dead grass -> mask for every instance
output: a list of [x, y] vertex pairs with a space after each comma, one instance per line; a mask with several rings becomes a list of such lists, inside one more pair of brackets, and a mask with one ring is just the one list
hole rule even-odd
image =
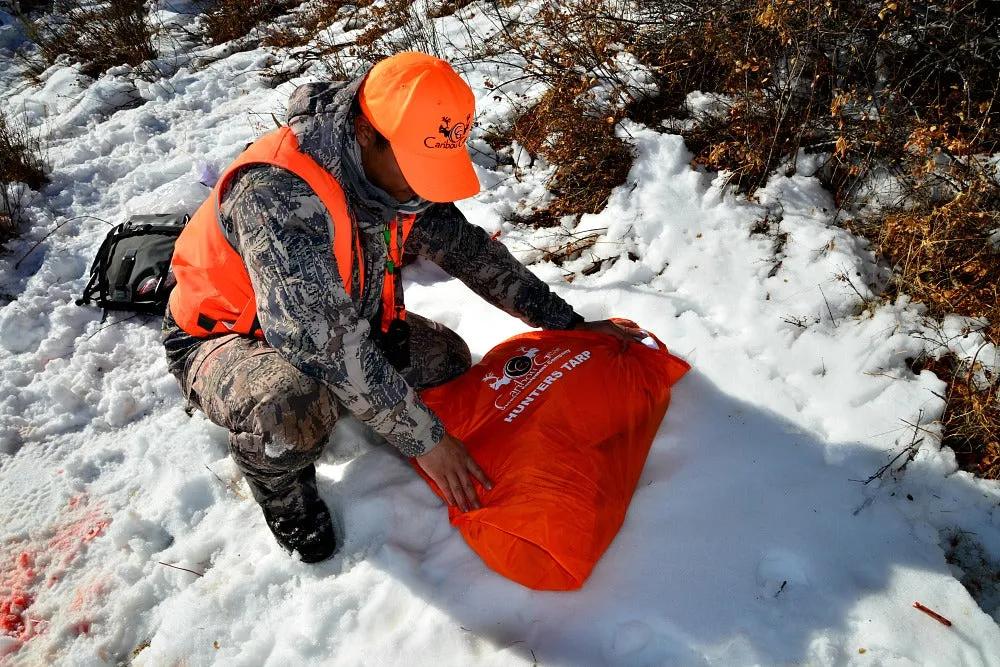
[[604, 208], [613, 189], [625, 181], [634, 159], [633, 151], [625, 141], [614, 134], [615, 117], [596, 118], [587, 102], [587, 83], [566, 83], [544, 94], [538, 102], [525, 109], [512, 120], [509, 125], [488, 135], [487, 140], [496, 148], [518, 141], [531, 155], [540, 155], [557, 167], [548, 187], [555, 200], [546, 207], [519, 219], [536, 227], [557, 226], [563, 216], [578, 216], [584, 213], [596, 213]]
[[[300, 8], [289, 23], [271, 30], [264, 40], [264, 45], [279, 49], [292, 49], [306, 46], [310, 42], [316, 40], [320, 31], [332, 24], [342, 16], [342, 10], [355, 8], [351, 14], [355, 14], [360, 8], [369, 5], [372, 0], [365, 0], [361, 2], [350, 2], [346, 0], [318, 0]], [[316, 59], [323, 54], [316, 51]]]
[[211, 44], [220, 44], [244, 38], [251, 34], [261, 26], [283, 15], [290, 9], [300, 4], [302, 0], [201, 0], [199, 4], [203, 17], [203, 28], [206, 41]]
[[945, 412], [942, 418], [944, 433], [941, 444], [952, 449], [961, 468], [986, 479], [1000, 479], [1000, 421], [997, 417], [997, 409], [1000, 392], [996, 377], [990, 369], [983, 368], [981, 364], [957, 358], [954, 354], [947, 354], [938, 359], [932, 358], [925, 359], [918, 368], [931, 371], [947, 383]]
[[951, 201], [925, 211], [893, 213], [873, 219], [864, 227], [875, 242], [876, 248], [894, 268], [893, 293], [905, 293], [926, 304], [932, 316], [939, 317], [952, 313], [973, 317], [984, 317], [992, 323], [985, 333], [992, 341], [1000, 341], [1000, 305], [998, 301], [1000, 282], [1000, 244], [991, 240], [992, 233], [1000, 227], [1000, 212], [993, 201], [997, 192], [988, 197], [981, 191], [961, 193]]
[[[49, 13], [33, 16], [23, 13], [16, 14], [30, 40], [37, 46], [37, 50], [21, 54], [31, 73], [37, 76], [63, 56], [78, 64], [81, 73], [95, 78], [113, 66], [128, 65], [138, 68], [157, 56], [152, 44], [153, 29], [143, 0], [106, 0], [102, 2], [90, 2], [86, 0], [70, 0], [56, 5], [57, 9]], [[140, 69], [137, 74], [155, 76], [156, 72], [145, 72]]]
[[[446, 0], [439, 4], [430, 6], [426, 15], [419, 14], [412, 0], [389, 0], [379, 3], [368, 0], [349, 2], [342, 0], [318, 0], [297, 12], [290, 23], [270, 30], [264, 41], [265, 45], [284, 52], [299, 64], [299, 69], [315, 63], [321, 64], [330, 78], [349, 79], [388, 56], [404, 51], [417, 51], [442, 56], [436, 33], [430, 25], [431, 19], [448, 15], [469, 4], [469, 0]], [[333, 37], [323, 31], [339, 20], [343, 20], [342, 33]], [[351, 39], [343, 39], [343, 33], [351, 33]]]
[[462, 9], [470, 5], [475, 0], [441, 0], [437, 4], [430, 7], [428, 13], [428, 17], [434, 19], [449, 16]]
[[[990, 238], [1000, 228], [999, 187], [988, 179], [980, 178], [948, 201], [939, 205], [927, 204], [913, 211], [896, 212], [867, 220], [860, 231], [873, 240], [876, 248], [894, 269], [888, 299], [904, 293], [927, 305], [929, 317], [940, 318], [953, 314], [982, 319], [986, 324], [979, 333], [995, 345], [1000, 343], [1000, 238]], [[980, 362], [958, 359], [951, 353], [937, 358], [922, 360], [919, 367], [935, 372], [947, 385], [943, 443], [954, 450], [963, 468], [990, 479], [1000, 479], [1000, 381], [992, 368], [984, 368]]]
[[23, 220], [23, 195], [26, 187], [38, 191], [48, 180], [44, 170], [44, 162], [41, 141], [28, 129], [23, 119], [0, 109], [0, 243], [17, 236], [21, 228]]

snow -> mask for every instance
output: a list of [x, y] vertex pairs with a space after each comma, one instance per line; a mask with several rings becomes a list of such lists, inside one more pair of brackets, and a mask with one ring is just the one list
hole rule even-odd
[[[1000, 567], [1000, 486], [957, 470], [953, 454], [936, 443], [944, 384], [929, 372], [912, 373], [906, 360], [938, 345], [996, 368], [996, 351], [979, 337], [977, 323], [954, 317], [934, 324], [908, 299], [876, 306], [869, 287], [881, 275], [867, 244], [834, 224], [837, 212], [807, 163], [797, 174], [774, 176], [753, 202], [733, 195], [721, 175], [693, 168], [682, 138], [625, 121], [617, 128], [636, 148], [639, 159], [604, 211], [565, 228], [538, 231], [514, 227], [504, 217], [544, 200], [548, 166], [516, 146], [499, 162], [474, 134], [482, 194], [459, 205], [470, 219], [501, 239], [587, 318], [632, 317], [691, 363], [655, 441], [621, 531], [582, 590], [566, 593], [529, 591], [489, 571], [448, 523], [445, 508], [410, 466], [349, 418], [339, 424], [318, 467], [320, 493], [337, 514], [344, 545], [331, 561], [307, 566], [276, 546], [227, 451], [225, 432], [197, 412], [189, 415], [164, 359], [157, 321], [75, 306], [107, 226], [135, 213], [193, 211], [209, 191], [206, 185], [250, 141], [271, 127], [297, 79], [272, 90], [258, 72], [268, 53], [218, 50], [211, 66], [176, 63], [173, 75], [151, 85], [121, 69], [90, 82], [67, 67], [53, 68], [36, 87], [2, 80], [3, 107], [21, 110], [46, 139], [53, 172], [21, 240], [8, 243], [0, 268], [0, 603], [9, 607], [0, 638], [0, 665], [60, 664], [603, 665], [1000, 665], [1000, 594], [984, 595], [982, 609], [960, 582], [963, 572], [946, 561], [948, 540], [962, 534], [983, 571]], [[407, 275], [407, 307], [457, 330], [478, 357], [525, 325], [488, 306], [432, 265], [418, 264]], [[505, 72], [495, 64], [466, 67], [484, 116], [497, 121], [511, 105], [486, 84]], [[561, 266], [539, 261], [547, 249], [596, 233], [598, 242]], [[953, 621], [948, 628], [912, 607], [917, 600]], [[601, 271], [570, 276], [600, 260]]]

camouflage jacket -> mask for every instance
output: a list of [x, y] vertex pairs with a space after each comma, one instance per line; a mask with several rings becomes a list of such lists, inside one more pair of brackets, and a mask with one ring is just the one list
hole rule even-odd
[[[304, 181], [284, 169], [267, 166], [248, 166], [236, 175], [222, 198], [220, 215], [230, 241], [244, 260], [257, 298], [259, 320], [267, 342], [298, 369], [325, 382], [343, 405], [409, 457], [424, 454], [440, 441], [444, 433], [444, 425], [388, 362], [369, 335], [377, 327], [386, 256], [380, 236], [382, 224], [397, 215], [388, 195], [365, 181], [359, 193], [341, 178], [341, 141], [346, 127], [353, 142], [353, 102], [361, 80], [350, 83], [307, 84], [296, 89], [290, 97], [287, 119], [302, 149], [343, 184], [350, 209], [360, 228], [364, 262], [354, 264], [351, 294], [346, 291], [332, 251], [333, 221], [318, 197]], [[515, 259], [505, 246], [468, 221], [454, 204], [434, 204], [419, 214], [404, 248], [405, 257], [421, 256], [435, 263], [493, 305], [537, 328], [566, 329], [578, 318], [571, 307]], [[364, 290], [359, 293], [362, 270]]]

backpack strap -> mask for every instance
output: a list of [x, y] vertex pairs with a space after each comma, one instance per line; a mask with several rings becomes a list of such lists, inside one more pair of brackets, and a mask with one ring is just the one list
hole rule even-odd
[[136, 250], [131, 250], [122, 257], [116, 272], [113, 286], [110, 294], [112, 299], [116, 301], [125, 301], [129, 299], [127, 287], [135, 266], [136, 258]]
[[106, 292], [106, 284], [105, 279], [107, 264], [110, 257], [110, 249], [118, 238], [126, 223], [122, 223], [113, 227], [103, 241], [91, 265], [91, 276], [81, 298], [76, 300], [76, 305], [87, 305], [95, 301], [94, 297]]

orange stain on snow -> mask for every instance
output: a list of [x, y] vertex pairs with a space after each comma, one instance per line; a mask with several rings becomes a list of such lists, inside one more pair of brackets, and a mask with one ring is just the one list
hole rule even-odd
[[[70, 499], [64, 512], [46, 527], [24, 539], [17, 539], [0, 546], [0, 635], [15, 639], [0, 651], [0, 657], [15, 652], [27, 641], [43, 632], [48, 620], [32, 616], [30, 610], [39, 594], [60, 580], [87, 544], [98, 538], [110, 523], [102, 502], [90, 507], [86, 495], [77, 495]], [[104, 581], [97, 581], [77, 590], [69, 611], [80, 618], [88, 609], [98, 607], [104, 591]], [[78, 634], [87, 634], [90, 630], [90, 622], [77, 617], [70, 628]]]

